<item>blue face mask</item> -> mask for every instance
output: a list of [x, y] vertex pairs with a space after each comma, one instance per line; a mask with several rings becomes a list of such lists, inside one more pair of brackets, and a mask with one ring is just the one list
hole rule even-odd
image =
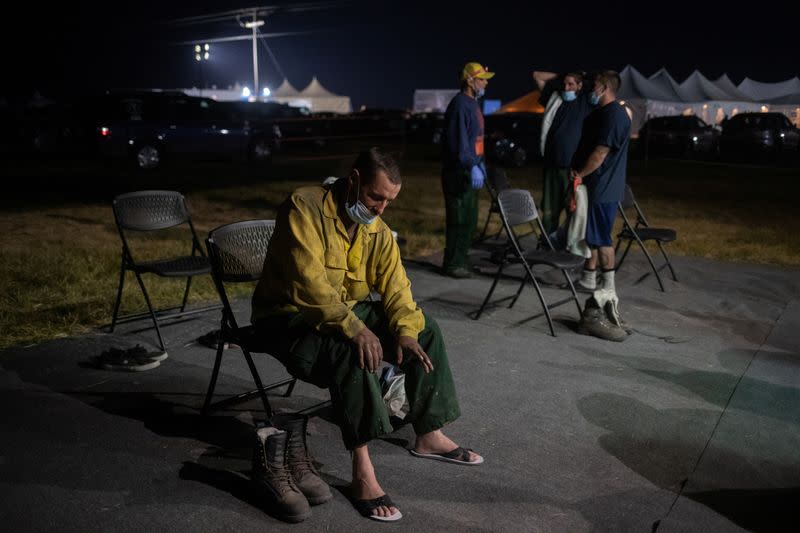
[[599, 95], [593, 91], [590, 96], [590, 102], [592, 105], [596, 105], [599, 103], [600, 99], [600, 95]]
[[479, 98], [483, 97], [485, 93], [485, 89], [484, 88], [480, 88], [475, 90], [475, 95], [476, 99]]
[[[370, 225], [377, 217], [356, 197], [356, 201], [351, 205], [346, 202], [345, 209], [349, 217], [354, 223], [366, 225]], [[357, 186], [356, 191], [360, 190]]]
[[575, 91], [564, 91], [563, 90], [562, 95], [563, 100], [568, 102], [571, 101], [575, 100], [577, 97]]

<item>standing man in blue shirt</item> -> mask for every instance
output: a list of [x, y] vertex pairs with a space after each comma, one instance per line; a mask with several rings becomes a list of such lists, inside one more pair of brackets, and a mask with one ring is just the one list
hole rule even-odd
[[[578, 72], [569, 72], [562, 78], [562, 90], [553, 92], [546, 102], [541, 137], [541, 148], [544, 166], [543, 170], [542, 223], [548, 235], [558, 229], [560, 216], [566, 205], [570, 180], [569, 174], [573, 156], [580, 140], [584, 120], [594, 108], [590, 101], [590, 94], [581, 92], [583, 85], [583, 75]], [[544, 89], [547, 82], [556, 77], [555, 73], [533, 72], [533, 77], [540, 91]]]
[[446, 209], [446, 240], [442, 270], [443, 274], [458, 278], [469, 278], [471, 274], [467, 257], [477, 219], [478, 203], [478, 192], [483, 186], [486, 176], [484, 157], [484, 118], [477, 100], [483, 96], [489, 80], [495, 75], [477, 62], [470, 62], [464, 66], [461, 76], [461, 91], [450, 101], [445, 114], [445, 125], [443, 143], [443, 165], [441, 177]]
[[[592, 102], [599, 105], [585, 120], [581, 137], [574, 158], [571, 173], [572, 179], [581, 180], [587, 186], [589, 203], [587, 213], [586, 243], [592, 250], [592, 257], [587, 259], [578, 286], [586, 290], [607, 289], [614, 293], [615, 250], [612, 246], [612, 233], [617, 212], [617, 203], [623, 199], [626, 181], [627, 156], [631, 126], [631, 121], [625, 109], [615, 98], [621, 82], [617, 72], [608, 70], [597, 74], [590, 97]], [[602, 269], [600, 287], [597, 282], [597, 261]]]

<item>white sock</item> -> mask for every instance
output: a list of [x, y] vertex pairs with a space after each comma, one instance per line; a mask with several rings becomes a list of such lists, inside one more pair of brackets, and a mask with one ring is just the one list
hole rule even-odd
[[579, 284], [584, 287], [588, 289], [596, 289], [596, 278], [597, 270], [590, 270], [583, 268], [582, 274]]
[[615, 270], [610, 270], [608, 271], [603, 271], [601, 274], [601, 289], [610, 289], [615, 291]]

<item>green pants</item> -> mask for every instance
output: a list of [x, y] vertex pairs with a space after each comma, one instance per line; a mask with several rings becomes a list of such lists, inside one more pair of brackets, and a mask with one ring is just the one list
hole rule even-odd
[[[273, 344], [271, 352], [279, 357], [293, 377], [330, 390], [334, 413], [346, 447], [350, 449], [393, 431], [377, 375], [358, 367], [358, 350], [350, 340], [338, 334], [323, 334], [304, 324], [299, 314], [262, 320], [255, 324], [258, 332], [268, 345]], [[400, 368], [405, 374], [405, 389], [411, 412], [406, 417], [418, 434], [436, 430], [460, 417], [460, 410], [441, 332], [435, 320], [425, 315], [425, 329], [420, 333], [418, 341], [431, 360], [434, 370], [427, 375], [416, 357], [404, 357]], [[352, 310], [381, 341], [384, 361], [396, 363], [396, 340], [388, 328], [388, 321], [381, 302], [361, 302]]]
[[446, 239], [443, 263], [443, 269], [449, 271], [459, 268], [469, 268], [468, 252], [472, 243], [473, 233], [477, 224], [478, 208], [478, 191], [469, 188], [464, 191], [456, 192], [444, 191], [446, 216]]
[[561, 212], [566, 208], [567, 196], [570, 181], [569, 178], [569, 168], [553, 167], [545, 167], [543, 173], [543, 196], [541, 205], [542, 211], [542, 222], [544, 227], [548, 234], [558, 229]]

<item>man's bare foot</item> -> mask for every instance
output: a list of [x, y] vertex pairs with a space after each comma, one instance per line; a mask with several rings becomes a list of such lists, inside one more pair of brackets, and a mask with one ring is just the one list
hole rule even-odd
[[[354, 449], [353, 456], [353, 470], [351, 488], [351, 493], [354, 500], [372, 500], [380, 497], [385, 496], [385, 492], [378, 483], [372, 463], [368, 453], [367, 446], [363, 445]], [[373, 511], [373, 515], [381, 517], [390, 517], [399, 511], [396, 506], [378, 506]]]
[[[436, 430], [425, 434], [417, 435], [414, 450], [419, 453], [424, 454], [438, 454], [450, 452], [459, 447], [458, 445], [444, 434], [441, 430]], [[482, 461], [482, 457], [474, 452], [469, 451], [469, 462], [477, 463]]]

